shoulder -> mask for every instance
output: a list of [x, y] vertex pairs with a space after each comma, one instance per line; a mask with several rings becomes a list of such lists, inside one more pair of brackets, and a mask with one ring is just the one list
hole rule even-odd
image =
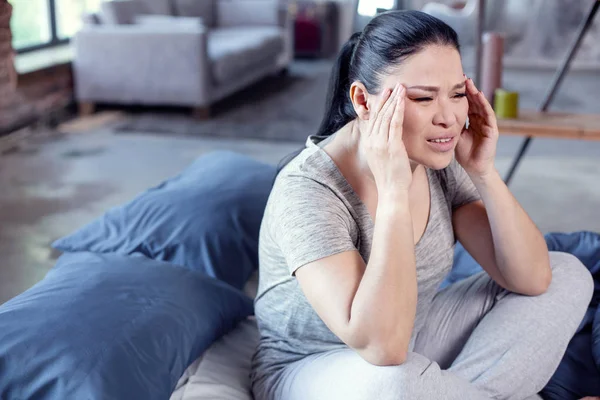
[[315, 147], [311, 147], [304, 150], [283, 168], [276, 177], [272, 194], [278, 198], [287, 199], [297, 199], [310, 200], [316, 203], [321, 203], [331, 201], [342, 201], [339, 197], [339, 189], [343, 186], [343, 182], [336, 171], [336, 167], [332, 160], [327, 156], [323, 154], [321, 150]]
[[269, 226], [284, 227], [288, 229], [295, 227], [304, 226], [308, 223], [316, 226], [327, 221], [331, 224], [337, 224], [348, 229], [352, 226], [352, 218], [351, 213], [339, 189], [338, 183], [331, 172], [330, 167], [319, 156], [315, 156], [310, 152], [303, 152], [285, 167], [277, 176], [265, 212], [265, 218]]

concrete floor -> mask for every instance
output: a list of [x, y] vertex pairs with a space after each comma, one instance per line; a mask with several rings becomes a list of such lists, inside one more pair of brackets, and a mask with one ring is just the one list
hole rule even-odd
[[[43, 278], [57, 256], [49, 246], [52, 241], [73, 231], [101, 214], [109, 208], [126, 202], [140, 192], [179, 172], [201, 154], [215, 149], [228, 149], [244, 153], [263, 161], [274, 163], [299, 147], [297, 143], [270, 143], [247, 140], [193, 139], [146, 135], [116, 135], [105, 129], [90, 133], [63, 135], [40, 135], [27, 140], [19, 150], [0, 156], [0, 292], [0, 304], [25, 290]], [[542, 231], [600, 230], [600, 142], [589, 142], [554, 140], [537, 140], [510, 187]], [[502, 137], [498, 153], [498, 168], [504, 172], [519, 143], [519, 138]]]
[[283, 143], [271, 144], [254, 141], [230, 141], [203, 139], [174, 139], [144, 135], [114, 135], [105, 130], [96, 133], [61, 136], [50, 135], [29, 140], [20, 150], [0, 156], [0, 251], [0, 304], [30, 287], [42, 278], [54, 263], [56, 255], [49, 246], [54, 240], [73, 231], [102, 213], [109, 208], [127, 201], [140, 192], [179, 172], [201, 154], [215, 149], [228, 149], [244, 153], [266, 162], [276, 163], [284, 156], [298, 148], [298, 144]]

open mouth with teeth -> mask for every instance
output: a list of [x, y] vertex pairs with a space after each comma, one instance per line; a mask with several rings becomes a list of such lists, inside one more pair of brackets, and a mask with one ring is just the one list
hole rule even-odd
[[436, 143], [446, 143], [451, 141], [453, 139], [451, 138], [444, 138], [442, 139], [432, 139], [428, 140], [429, 142]]

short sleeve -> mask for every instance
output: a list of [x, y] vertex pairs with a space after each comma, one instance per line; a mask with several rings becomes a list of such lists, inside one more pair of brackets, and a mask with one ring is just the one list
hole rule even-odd
[[273, 240], [277, 244], [285, 259], [291, 274], [295, 273], [297, 269], [307, 264], [323, 258], [348, 251], [356, 250], [351, 232], [352, 217], [350, 213], [342, 200], [327, 186], [305, 177], [293, 177], [277, 183], [274, 192], [272, 214], [269, 221]]
[[458, 162], [453, 159], [453, 160], [448, 168], [450, 177], [449, 181], [450, 185], [449, 189], [451, 196], [452, 209], [456, 209], [472, 202], [480, 200], [480, 195], [472, 181], [466, 172]]

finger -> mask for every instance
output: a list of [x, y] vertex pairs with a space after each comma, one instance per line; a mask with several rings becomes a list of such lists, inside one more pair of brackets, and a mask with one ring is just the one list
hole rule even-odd
[[472, 108], [472, 112], [479, 114], [483, 114], [485, 111], [481, 102], [481, 99], [485, 97], [481, 91], [477, 87], [473, 81], [470, 77], [467, 81], [467, 98], [469, 101], [469, 107]]
[[379, 118], [377, 118], [386, 102], [393, 93], [393, 89], [384, 89], [382, 96], [371, 111], [369, 118], [369, 128], [368, 135], [370, 135]]
[[373, 133], [375, 133], [380, 122], [380, 118], [378, 117], [382, 114], [383, 109], [394, 93], [394, 88], [388, 88], [383, 91], [383, 95], [377, 104], [372, 115], [370, 116], [368, 136], [369, 136]]
[[398, 140], [402, 140], [403, 132], [403, 124], [405, 108], [405, 99], [406, 91], [403, 85], [401, 85], [400, 90], [398, 94], [396, 103], [396, 107], [390, 126], [389, 137], [388, 139], [390, 144], [394, 143]]
[[474, 115], [469, 114], [469, 118], [470, 122], [471, 123], [475, 126], [481, 126], [479, 127], [486, 125], [492, 126], [495, 122], [495, 115], [489, 116], [484, 113], [480, 113], [482, 114], [472, 114]]
[[469, 124], [470, 128], [472, 127], [476, 130], [480, 130], [486, 123], [486, 118], [478, 114], [473, 114], [475, 115], [469, 115]]
[[493, 126], [495, 122], [495, 113], [491, 105], [486, 98], [483, 92], [479, 91], [476, 87], [471, 79], [469, 79], [470, 83], [466, 86], [470, 86], [472, 90], [469, 93], [471, 97], [469, 107], [473, 106], [474, 113], [484, 117], [486, 121], [481, 121]]
[[382, 130], [383, 125], [385, 122], [385, 118], [391, 106], [395, 105], [394, 99], [396, 98], [398, 90], [398, 83], [394, 88], [391, 95], [390, 95], [385, 104], [378, 115], [376, 119], [375, 124], [371, 129], [371, 135], [378, 135]]
[[394, 92], [393, 88], [392, 88], [384, 90], [384, 95], [383, 95], [376, 106], [376, 114], [379, 114], [386, 103], [387, 100], [392, 96]]
[[380, 102], [378, 106], [378, 113], [376, 114], [381, 114], [389, 103], [393, 101], [392, 99], [395, 95], [397, 91], [398, 85], [397, 83], [393, 88], [391, 88], [387, 89], [388, 94], [380, 99]]
[[486, 118], [490, 124], [490, 125], [494, 123], [496, 118], [495, 113], [493, 108], [483, 93], [484, 92], [479, 92], [478, 96], [479, 102], [481, 108], [481, 112]]
[[400, 90], [400, 86], [401, 85], [397, 84], [394, 90], [394, 94], [389, 100], [381, 114], [381, 124], [378, 131], [379, 138], [383, 143], [387, 144], [389, 140], [389, 134], [391, 126], [391, 122], [394, 116], [396, 110], [397, 100], [399, 97]]
[[467, 80], [466, 88], [467, 98], [469, 102], [469, 108], [471, 112], [476, 113], [481, 113], [482, 111], [479, 101], [478, 97], [480, 92], [479, 91], [470, 77]]

